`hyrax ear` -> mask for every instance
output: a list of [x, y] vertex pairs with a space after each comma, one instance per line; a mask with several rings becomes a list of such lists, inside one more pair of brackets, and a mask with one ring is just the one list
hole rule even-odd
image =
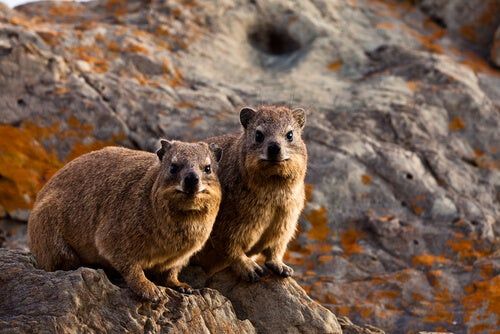
[[306, 121], [306, 117], [305, 110], [301, 108], [297, 108], [293, 110], [292, 109], [292, 113], [294, 118], [300, 127], [301, 128], [305, 127], [304, 126]]
[[162, 161], [163, 157], [165, 154], [165, 153], [169, 151], [172, 146], [172, 141], [162, 139], [160, 140], [161, 148], [156, 151], [156, 153], [160, 161]]
[[240, 112], [240, 121], [243, 127], [246, 129], [250, 121], [255, 115], [257, 113], [254, 109], [247, 107], [243, 108], [242, 108]]
[[221, 160], [223, 153], [223, 149], [221, 148], [217, 145], [213, 143], [209, 145], [211, 151], [213, 152], [216, 162], [218, 162]]

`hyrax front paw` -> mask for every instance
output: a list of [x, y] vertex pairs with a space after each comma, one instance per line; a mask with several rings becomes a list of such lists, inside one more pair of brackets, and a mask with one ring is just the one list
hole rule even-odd
[[246, 281], [252, 283], [258, 282], [266, 273], [266, 270], [260, 266], [252, 260], [247, 263], [240, 265], [237, 266], [236, 269], [241, 278]]
[[169, 287], [181, 293], [190, 295], [194, 293], [194, 289], [189, 285], [185, 283], [179, 282], [178, 283], [169, 285]]
[[160, 289], [154, 284], [150, 282], [145, 282], [141, 284], [134, 287], [133, 290], [140, 298], [146, 301], [154, 302], [155, 303], [159, 302], [159, 301], [163, 295]]
[[265, 266], [269, 269], [274, 273], [282, 277], [289, 277], [293, 275], [293, 269], [282, 262], [274, 261], [269, 261], [265, 263]]

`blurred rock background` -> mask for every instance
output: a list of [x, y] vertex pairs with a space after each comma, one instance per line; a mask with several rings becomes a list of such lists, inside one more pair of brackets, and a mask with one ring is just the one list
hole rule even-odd
[[26, 249], [24, 227], [37, 192], [56, 170], [77, 155], [112, 144], [153, 151], [159, 137], [195, 140], [239, 129], [238, 108], [266, 103], [305, 107], [309, 111], [305, 136], [310, 156], [307, 180], [308, 202], [297, 235], [287, 254], [287, 261], [296, 269], [299, 282], [313, 298], [338, 315], [348, 315], [354, 322], [373, 324], [391, 333], [440, 330], [458, 333], [494, 333], [500, 326], [499, 234], [500, 230], [500, 0], [308, 0], [138, 1], [106, 0], [86, 2], [36, 2], [13, 9], [0, 5], [0, 216], [4, 217], [0, 239], [7, 248]]

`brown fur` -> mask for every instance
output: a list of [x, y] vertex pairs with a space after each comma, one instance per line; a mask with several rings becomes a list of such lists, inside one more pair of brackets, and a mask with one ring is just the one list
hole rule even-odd
[[[201, 248], [207, 239], [214, 223], [221, 199], [221, 190], [216, 174], [216, 156], [220, 157], [220, 148], [211, 150], [206, 143], [194, 143], [170, 142], [162, 140], [162, 148], [156, 154], [115, 147], [110, 147], [84, 155], [68, 163], [40, 191], [29, 219], [28, 234], [30, 247], [40, 267], [48, 271], [73, 269], [83, 265], [95, 265], [116, 270], [122, 275], [130, 288], [141, 297], [151, 300], [159, 299], [160, 291], [144, 274], [144, 269], [159, 273], [164, 285], [181, 290], [189, 290], [189, 286], [178, 281], [177, 274], [191, 256]], [[187, 172], [196, 173], [201, 180], [193, 195], [180, 191]], [[173, 175], [170, 165], [177, 162], [178, 171]], [[213, 171], [209, 174], [204, 171], [206, 164], [211, 164]]]
[[[249, 108], [243, 108], [239, 116], [245, 130], [241, 133], [211, 138], [206, 141], [220, 145], [224, 151], [218, 174], [223, 190], [223, 198], [213, 231], [209, 240], [201, 252], [197, 254], [195, 263], [201, 264], [210, 275], [230, 265], [243, 279], [256, 282], [265, 272], [251, 257], [260, 254], [264, 254], [266, 267], [275, 273], [287, 277], [294, 271], [283, 263], [283, 257], [288, 243], [294, 234], [299, 216], [304, 205], [304, 181], [307, 163], [307, 150], [300, 136], [306, 119], [303, 109], [292, 110], [284, 107], [264, 106], [255, 111]], [[277, 165], [264, 160], [266, 150], [273, 141], [280, 144], [283, 151], [281, 158], [290, 158]], [[257, 128], [266, 136], [262, 143], [256, 142], [256, 132]], [[292, 142], [286, 141], [286, 133], [292, 129], [294, 137]]]

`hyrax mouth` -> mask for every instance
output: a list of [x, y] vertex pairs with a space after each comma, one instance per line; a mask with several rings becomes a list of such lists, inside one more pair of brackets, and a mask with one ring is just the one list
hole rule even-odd
[[262, 159], [259, 161], [269, 164], [274, 165], [278, 165], [286, 163], [288, 160], [289, 162], [289, 158], [284, 158], [286, 159]]

